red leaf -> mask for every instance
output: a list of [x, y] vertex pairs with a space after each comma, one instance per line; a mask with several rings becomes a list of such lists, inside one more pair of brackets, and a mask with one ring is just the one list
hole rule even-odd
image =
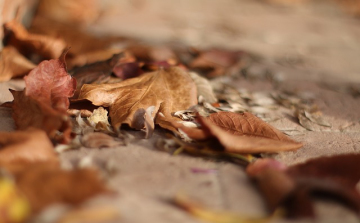
[[43, 61], [35, 68], [24, 78], [26, 86], [25, 92], [26, 96], [29, 96], [34, 98], [40, 102], [46, 104], [51, 105], [54, 109], [62, 111], [62, 110], [66, 111], [69, 106], [69, 102], [68, 98], [74, 94], [76, 87], [76, 80], [69, 75], [66, 70], [66, 65], [64, 61], [60, 59], [52, 59], [54, 60]]
[[[71, 123], [66, 112], [69, 106], [69, 101], [68, 97], [72, 96], [76, 87], [76, 80], [67, 74], [65, 63], [59, 59], [56, 60], [44, 61], [31, 71], [29, 75], [25, 79], [26, 87], [24, 91], [19, 92], [11, 91], [14, 97], [13, 106], [13, 116], [17, 128], [22, 130], [31, 127], [36, 127], [45, 130], [50, 137], [58, 141], [66, 143], [70, 141]], [[59, 131], [63, 134], [58, 134]]]

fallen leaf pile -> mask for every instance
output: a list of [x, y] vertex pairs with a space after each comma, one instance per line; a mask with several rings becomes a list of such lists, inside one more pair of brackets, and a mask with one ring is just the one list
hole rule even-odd
[[[25, 89], [21, 91], [10, 90], [15, 100], [4, 105], [12, 108], [12, 114], [17, 130], [13, 132], [0, 132], [0, 167], [8, 173], [0, 176], [0, 212], [5, 214], [5, 222], [21, 222], [38, 217], [51, 205], [61, 203], [72, 205], [74, 209], [57, 220], [61, 222], [72, 222], [78, 215], [88, 219], [93, 215], [101, 220], [117, 215], [112, 209], [89, 211], [76, 210], [78, 206], [91, 197], [109, 191], [95, 169], [77, 168], [68, 171], [63, 168], [56, 152], [60, 152], [81, 147], [92, 148], [116, 148], [126, 144], [126, 130], [142, 130], [144, 138], [150, 138], [156, 130], [170, 136], [157, 142], [157, 146], [176, 155], [184, 151], [189, 154], [227, 160], [247, 165], [248, 174], [260, 188], [271, 211], [284, 207], [288, 217], [315, 217], [311, 199], [314, 193], [325, 194], [340, 200], [359, 213], [360, 207], [359, 194], [354, 188], [360, 176], [350, 170], [354, 162], [360, 162], [358, 155], [349, 155], [319, 159], [291, 167], [287, 167], [277, 161], [260, 158], [260, 154], [299, 150], [303, 145], [266, 122], [267, 114], [279, 106], [291, 110], [304, 128], [314, 131], [332, 126], [322, 116], [319, 110], [297, 98], [282, 93], [270, 95], [253, 94], [242, 92], [211, 80], [219, 76], [230, 77], [242, 75], [248, 67], [249, 54], [242, 51], [233, 51], [214, 48], [202, 50], [184, 46], [180, 47], [146, 45], [116, 37], [102, 38], [83, 33], [81, 28], [95, 21], [100, 14], [94, 1], [42, 1], [29, 31], [15, 20], [4, 23], [4, 47], [1, 52], [0, 63], [0, 82], [24, 76]], [[246, 218], [226, 212], [217, 213], [195, 205], [179, 196], [174, 202], [199, 218], [215, 222], [265, 222], [272, 218]], [[3, 186], [14, 198], [7, 204], [1, 196]], [[114, 49], [110, 44], [115, 42], [122, 47]], [[333, 165], [344, 167], [337, 170]], [[12, 207], [18, 215], [14, 217]], [[275, 213], [276, 218], [283, 216]]]

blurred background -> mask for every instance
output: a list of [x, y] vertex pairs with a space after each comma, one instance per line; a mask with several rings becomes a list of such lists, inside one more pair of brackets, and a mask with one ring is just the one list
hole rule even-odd
[[17, 16], [31, 32], [44, 34], [67, 39], [79, 39], [71, 44], [72, 50], [76, 50], [86, 44], [78, 33], [90, 33], [96, 36], [119, 36], [159, 44], [169, 43], [173, 44], [182, 43], [200, 48], [217, 47], [251, 52], [257, 55], [269, 66], [281, 67], [281, 72], [286, 72], [287, 68], [296, 69], [302, 71], [309, 71], [308, 79], [319, 80], [328, 77], [337, 78], [351, 82], [360, 82], [360, 64], [358, 60], [360, 56], [360, 0], [354, 0], [208, 0], [183, 0], [179, 1], [171, 0], [76, 0], [1, 0], [0, 7], [2, 11], [1, 25]]

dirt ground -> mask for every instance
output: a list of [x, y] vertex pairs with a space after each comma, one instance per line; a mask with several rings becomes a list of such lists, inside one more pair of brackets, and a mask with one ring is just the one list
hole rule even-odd
[[[252, 93], [265, 93], [290, 91], [310, 95], [331, 126], [310, 131], [301, 126], [297, 121], [291, 118], [288, 110], [275, 110], [277, 117], [268, 122], [284, 132], [296, 131], [290, 137], [304, 143], [304, 147], [294, 152], [284, 152], [271, 155], [289, 165], [306, 161], [311, 158], [335, 154], [360, 152], [360, 20], [343, 12], [338, 6], [321, 1], [297, 6], [276, 6], [253, 0], [196, 0], [169, 1], [153, 0], [112, 1], [108, 0], [101, 3], [107, 15], [101, 17], [89, 30], [104, 35], [111, 34], [132, 37], [159, 44], [173, 42], [180, 42], [199, 47], [220, 47], [243, 50], [254, 54], [259, 58], [248, 73], [255, 78], [219, 78], [217, 81], [227, 84], [240, 91], [246, 90]], [[267, 212], [262, 197], [247, 177], [242, 167], [234, 164], [183, 155], [174, 156], [157, 149], [156, 144], [164, 132], [157, 131], [152, 139], [146, 141], [138, 132], [131, 132], [135, 138], [125, 146], [108, 149], [89, 149], [83, 148], [62, 153], [61, 157], [64, 168], [70, 168], [80, 165], [93, 165], [109, 170], [108, 185], [119, 193], [116, 197], [100, 197], [87, 202], [87, 206], [114, 205], [120, 214], [120, 222], [132, 223], [137, 222], [202, 222], [168, 202], [178, 192], [184, 193], [193, 199], [210, 208], [235, 212], [245, 216], [264, 216]], [[342, 206], [331, 201], [318, 200], [315, 208], [320, 218], [315, 221], [307, 219], [293, 222], [358, 222], [356, 215]], [[20, 89], [25, 85], [21, 80], [13, 80], [0, 84], [0, 103], [13, 99], [7, 88]], [[10, 109], [0, 108], [0, 131], [11, 131], [15, 129]], [[196, 174], [190, 170], [194, 168], [216, 169], [214, 174]], [[275, 83], [262, 76], [264, 72], [270, 73], [279, 81]], [[288, 222], [283, 220], [274, 220], [270, 222]]]

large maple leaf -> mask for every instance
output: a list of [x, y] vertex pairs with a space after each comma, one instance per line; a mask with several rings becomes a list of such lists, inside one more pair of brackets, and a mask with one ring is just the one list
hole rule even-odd
[[127, 124], [131, 127], [137, 129], [142, 129], [147, 126], [146, 122], [150, 117], [153, 121], [150, 125], [158, 124], [162, 127], [173, 131], [177, 131], [170, 123], [178, 119], [171, 115], [172, 112], [188, 109], [189, 107], [197, 104], [197, 97], [196, 86], [192, 79], [187, 72], [177, 67], [171, 67], [167, 69], [163, 69], [153, 72], [144, 74], [136, 78], [131, 78], [119, 83], [112, 84], [90, 85], [83, 85], [78, 99], [86, 99], [90, 101], [95, 105], [109, 107], [111, 120], [113, 126], [116, 130], [123, 124]]

